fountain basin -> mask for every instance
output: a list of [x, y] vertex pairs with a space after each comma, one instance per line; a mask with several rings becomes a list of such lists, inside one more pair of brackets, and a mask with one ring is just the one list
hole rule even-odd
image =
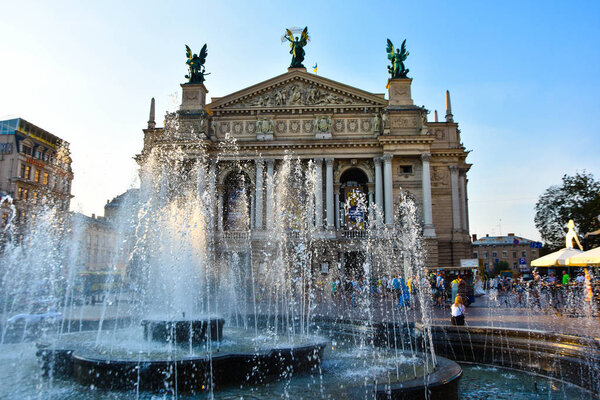
[[223, 340], [219, 342], [206, 341], [201, 345], [187, 347], [168, 342], [141, 340], [139, 328], [102, 333], [107, 336], [97, 340], [95, 332], [82, 332], [63, 335], [59, 340], [51, 343], [38, 343], [37, 355], [44, 371], [67, 380], [72, 380], [84, 386], [113, 390], [138, 390], [159, 392], [172, 389], [178, 392], [197, 393], [217, 387], [236, 385], [257, 384], [311, 370], [319, 367], [327, 341], [319, 337], [291, 336], [276, 340], [266, 334], [257, 339], [243, 329], [228, 329]]
[[208, 339], [215, 341], [223, 339], [223, 326], [226, 321], [222, 318], [206, 318], [204, 319], [185, 319], [173, 320], [151, 319], [145, 319], [141, 321], [144, 332], [144, 339], [149, 339], [155, 341], [166, 343], [184, 344], [205, 342]]

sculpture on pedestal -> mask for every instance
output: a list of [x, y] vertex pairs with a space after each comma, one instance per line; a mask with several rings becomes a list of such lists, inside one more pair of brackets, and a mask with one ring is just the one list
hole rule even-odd
[[303, 48], [307, 43], [310, 40], [308, 34], [307, 27], [305, 27], [300, 36], [301, 37], [295, 36], [294, 38], [292, 30], [286, 28], [286, 32], [282, 39], [282, 40], [289, 40], [291, 49], [289, 54], [292, 54], [292, 60], [289, 68], [305, 68], [303, 64], [305, 52]]
[[205, 73], [205, 69], [204, 64], [206, 60], [207, 52], [207, 43], [202, 48], [199, 54], [192, 54], [190, 47], [186, 44], [186, 53], [187, 59], [186, 63], [189, 68], [189, 75], [186, 75], [185, 78], [189, 79], [189, 83], [195, 84], [199, 83], [203, 83], [205, 80], [205, 75], [209, 75], [209, 73]]
[[391, 75], [391, 79], [406, 78], [409, 71], [409, 69], [405, 68], [404, 62], [409, 54], [409, 53], [406, 49], [406, 38], [402, 43], [400, 50], [396, 49], [396, 51], [392, 42], [387, 38], [387, 47], [388, 59], [391, 61], [392, 65], [388, 66], [388, 70]]

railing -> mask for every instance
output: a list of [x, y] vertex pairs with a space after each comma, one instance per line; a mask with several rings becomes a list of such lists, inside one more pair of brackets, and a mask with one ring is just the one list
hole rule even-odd
[[340, 237], [344, 239], [366, 239], [368, 236], [368, 231], [364, 230], [342, 230], [338, 231]]
[[229, 239], [246, 240], [250, 238], [250, 231], [223, 231], [222, 234], [222, 238], [225, 239]]

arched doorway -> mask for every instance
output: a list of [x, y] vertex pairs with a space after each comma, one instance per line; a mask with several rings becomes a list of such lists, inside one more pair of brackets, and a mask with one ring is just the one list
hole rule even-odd
[[225, 230], [230, 231], [239, 231], [248, 230], [250, 226], [250, 183], [248, 175], [239, 171], [234, 171], [227, 176], [224, 182], [224, 192], [223, 225]]
[[368, 178], [366, 174], [362, 169], [354, 167], [343, 172], [340, 178], [340, 190], [339, 194], [340, 210], [340, 225], [343, 229], [352, 230], [361, 230], [366, 228], [368, 209]]

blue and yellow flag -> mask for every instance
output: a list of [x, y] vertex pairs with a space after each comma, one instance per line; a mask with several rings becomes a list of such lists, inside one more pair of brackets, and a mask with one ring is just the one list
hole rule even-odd
[[313, 68], [313, 72], [316, 73], [317, 73], [317, 63], [315, 63], [315, 65], [311, 68]]

